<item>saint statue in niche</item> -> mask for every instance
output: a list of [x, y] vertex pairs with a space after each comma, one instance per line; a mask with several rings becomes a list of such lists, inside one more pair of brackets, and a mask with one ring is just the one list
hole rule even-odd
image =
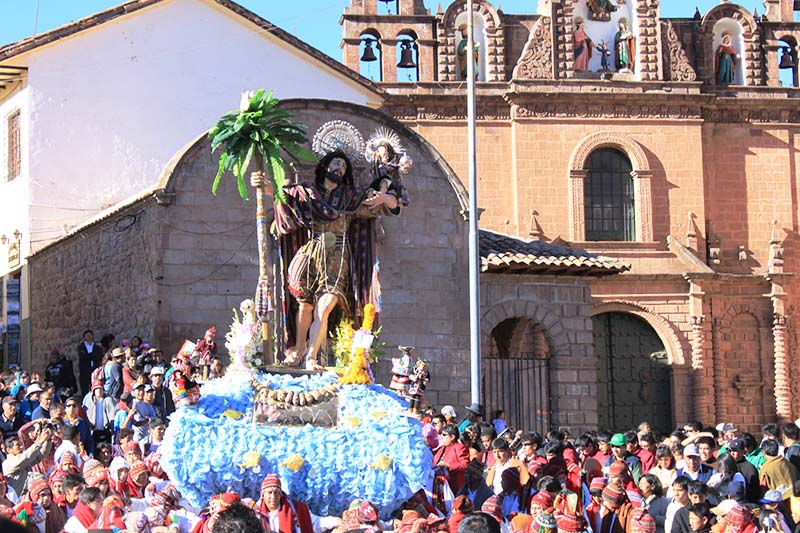
[[636, 47], [636, 42], [635, 37], [628, 29], [628, 20], [624, 17], [619, 20], [618, 26], [619, 30], [615, 36], [615, 66], [619, 72], [633, 72], [635, 67]]
[[576, 28], [573, 34], [574, 62], [573, 67], [575, 71], [585, 71], [589, 70], [589, 62], [592, 57], [593, 42], [585, 32], [585, 20], [581, 17], [575, 18]]
[[[609, 21], [611, 18], [611, 13], [615, 12], [618, 9], [611, 0], [587, 0], [587, 5], [589, 9], [588, 15], [591, 20], [602, 21]], [[619, 4], [624, 4], [624, 0], [617, 0]]]
[[715, 57], [715, 74], [717, 83], [721, 85], [726, 84], [731, 84], [735, 82], [735, 74], [736, 68], [740, 59], [740, 55], [734, 47], [732, 41], [732, 36], [730, 32], [724, 32], [722, 38], [721, 44], [718, 46]]

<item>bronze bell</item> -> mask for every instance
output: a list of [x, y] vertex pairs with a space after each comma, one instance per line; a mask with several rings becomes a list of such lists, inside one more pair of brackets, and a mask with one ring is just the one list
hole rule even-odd
[[360, 60], [365, 62], [369, 62], [376, 61], [377, 58], [372, 47], [374, 41], [371, 39], [365, 39], [365, 47]]
[[414, 60], [414, 52], [412, 47], [412, 43], [408, 41], [401, 41], [401, 57], [400, 61], [397, 65], [398, 68], [415, 68], [418, 66]]
[[796, 67], [797, 65], [795, 58], [790, 48], [785, 48], [785, 46], [782, 50], [782, 54], [779, 66], [780, 69], [790, 69]]

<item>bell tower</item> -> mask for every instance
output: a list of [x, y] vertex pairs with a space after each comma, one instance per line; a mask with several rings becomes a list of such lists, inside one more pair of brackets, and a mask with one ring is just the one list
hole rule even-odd
[[351, 0], [341, 16], [343, 61], [346, 66], [377, 82], [398, 83], [435, 80], [436, 70], [436, 20], [424, 6], [424, 0]]

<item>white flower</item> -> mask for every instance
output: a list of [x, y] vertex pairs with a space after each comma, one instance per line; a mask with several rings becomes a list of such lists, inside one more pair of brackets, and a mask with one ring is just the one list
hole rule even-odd
[[240, 110], [244, 111], [248, 109], [250, 104], [250, 101], [255, 94], [255, 91], [248, 91], [241, 93], [240, 106]]

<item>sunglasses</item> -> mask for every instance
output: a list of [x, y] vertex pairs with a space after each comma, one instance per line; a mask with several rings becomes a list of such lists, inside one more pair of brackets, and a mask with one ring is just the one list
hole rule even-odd
[[69, 403], [64, 405], [68, 408], [74, 407], [77, 407], [77, 404], [73, 403]]

